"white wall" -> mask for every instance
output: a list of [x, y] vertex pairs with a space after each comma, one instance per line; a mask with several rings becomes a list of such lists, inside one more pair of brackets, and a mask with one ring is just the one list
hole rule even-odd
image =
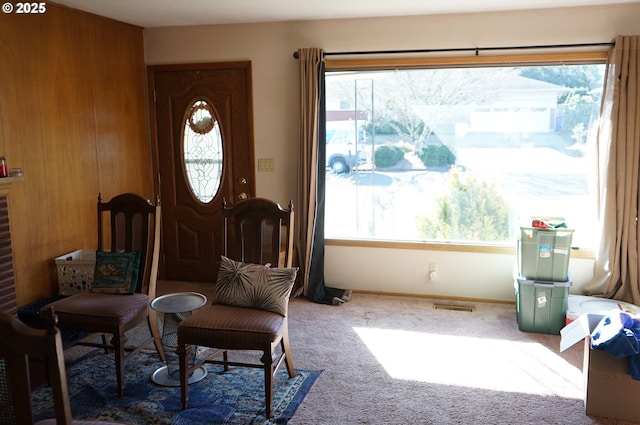
[[[440, 297], [456, 297], [495, 300], [514, 300], [514, 266], [516, 261], [515, 250], [513, 255], [406, 249], [360, 248], [340, 246], [328, 246], [326, 250], [326, 264], [325, 277], [327, 282], [334, 286], [347, 289], [406, 294], [428, 295]], [[569, 293], [579, 294], [584, 284], [592, 277], [593, 260], [582, 258], [572, 258], [569, 263], [569, 272], [573, 283]], [[429, 282], [429, 267], [432, 263], [437, 265], [437, 282]]]
[[[291, 54], [300, 47], [320, 47], [328, 51], [427, 49], [610, 42], [619, 34], [640, 34], [640, 3], [623, 5], [582, 8], [547, 9], [511, 12], [298, 22], [186, 27], [154, 28], [144, 30], [146, 64], [184, 63], [247, 60], [252, 61], [255, 150], [256, 158], [275, 158], [275, 172], [257, 172], [257, 194], [286, 204], [290, 198], [296, 202], [298, 91], [297, 63]], [[515, 257], [510, 255], [328, 246], [326, 250], [326, 280], [329, 285], [365, 290], [493, 299], [513, 300], [513, 282], [511, 270]], [[593, 260], [573, 259], [570, 264], [574, 282], [572, 291], [577, 293], [592, 275]], [[433, 258], [439, 264], [441, 279], [437, 284], [425, 285], [425, 265]]]

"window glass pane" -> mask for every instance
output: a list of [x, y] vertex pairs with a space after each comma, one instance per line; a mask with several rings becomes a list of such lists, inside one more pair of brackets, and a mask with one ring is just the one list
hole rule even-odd
[[211, 201], [219, 189], [221, 181], [223, 159], [222, 138], [218, 122], [210, 105], [205, 100], [198, 100], [192, 105], [187, 113], [185, 121], [183, 139], [184, 164], [188, 181], [193, 194], [200, 202], [207, 203]]
[[[596, 214], [594, 183], [595, 172], [593, 130], [599, 114], [604, 64], [513, 67], [483, 67], [381, 71], [327, 72], [326, 76], [327, 156], [325, 237], [332, 238], [508, 244], [517, 238], [520, 226], [530, 226], [532, 217], [544, 217], [555, 223], [563, 222], [574, 231], [573, 245], [592, 249]], [[338, 154], [343, 162], [337, 166], [330, 160]]]

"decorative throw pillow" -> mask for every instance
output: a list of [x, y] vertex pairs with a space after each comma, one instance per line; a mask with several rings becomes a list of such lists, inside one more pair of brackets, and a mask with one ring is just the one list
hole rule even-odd
[[96, 260], [94, 272], [94, 281], [91, 291], [101, 293], [131, 294], [135, 292], [138, 280], [140, 259], [140, 251], [130, 251], [114, 252], [97, 250], [96, 253]]
[[267, 266], [240, 262], [222, 256], [216, 284], [216, 303], [265, 310], [286, 316], [288, 302], [295, 280], [298, 268], [271, 268]]

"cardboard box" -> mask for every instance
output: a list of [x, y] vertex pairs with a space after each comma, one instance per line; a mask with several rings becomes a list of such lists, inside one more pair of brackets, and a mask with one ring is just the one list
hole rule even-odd
[[560, 351], [564, 351], [575, 344], [584, 341], [584, 356], [583, 369], [585, 396], [585, 414], [590, 415], [636, 422], [640, 422], [640, 381], [634, 380], [630, 377], [627, 357], [616, 358], [608, 352], [591, 349], [590, 342], [591, 333], [605, 315], [601, 314], [587, 313], [579, 317], [561, 330]]

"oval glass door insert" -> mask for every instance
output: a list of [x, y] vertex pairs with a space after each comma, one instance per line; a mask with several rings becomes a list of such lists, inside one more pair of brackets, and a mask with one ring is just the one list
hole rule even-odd
[[201, 203], [208, 203], [213, 199], [220, 188], [223, 162], [222, 137], [218, 121], [213, 110], [206, 100], [197, 100], [190, 107], [186, 115], [183, 137], [183, 151], [186, 176], [193, 194]]

